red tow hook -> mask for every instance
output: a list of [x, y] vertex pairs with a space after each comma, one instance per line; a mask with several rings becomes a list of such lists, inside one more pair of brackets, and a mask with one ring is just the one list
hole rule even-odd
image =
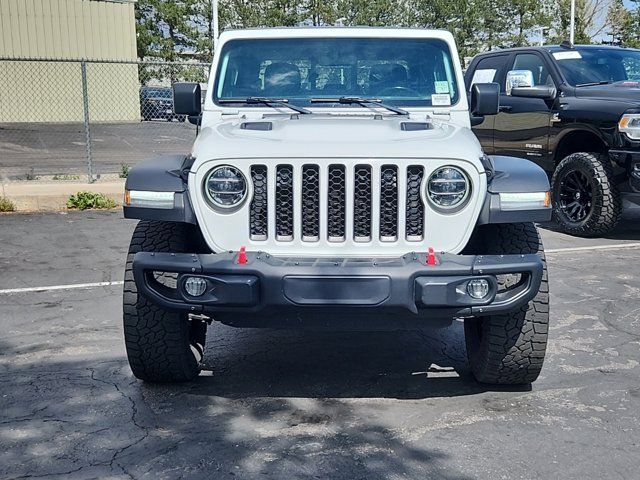
[[239, 251], [238, 256], [238, 261], [237, 263], [241, 265], [247, 264], [246, 246], [242, 246]]
[[438, 265], [437, 264], [437, 262], [435, 253], [433, 248], [429, 246], [428, 250], [427, 259], [427, 265], [432, 266]]

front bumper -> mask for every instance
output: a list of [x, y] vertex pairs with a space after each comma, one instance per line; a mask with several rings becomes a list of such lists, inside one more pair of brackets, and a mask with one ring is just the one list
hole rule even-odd
[[[215, 315], [216, 319], [233, 315], [247, 318], [283, 315], [284, 310], [299, 317], [308, 312], [342, 311], [397, 314], [421, 317], [470, 317], [502, 313], [519, 308], [533, 298], [539, 290], [543, 272], [543, 264], [539, 255], [468, 255], [436, 254], [436, 265], [428, 265], [426, 253], [410, 253], [398, 258], [292, 258], [274, 257], [262, 252], [247, 252], [247, 263], [239, 264], [237, 253], [207, 254], [181, 254], [140, 252], [134, 256], [133, 271], [138, 291], [151, 301], [166, 309]], [[478, 278], [486, 278], [490, 285], [490, 293], [483, 299], [474, 299], [466, 293], [467, 281]], [[193, 297], [186, 293], [184, 283], [189, 275], [206, 278], [207, 288], [203, 296]], [[504, 291], [499, 291], [496, 275], [520, 274], [517, 284]], [[177, 273], [177, 288], [171, 288], [157, 281], [155, 272]]]

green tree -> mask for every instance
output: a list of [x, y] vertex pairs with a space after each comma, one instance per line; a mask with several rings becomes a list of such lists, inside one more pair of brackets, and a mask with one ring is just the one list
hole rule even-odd
[[136, 6], [136, 16], [138, 43], [138, 58], [157, 58], [170, 61], [178, 60], [181, 54], [193, 50], [197, 41], [198, 33], [192, 20], [196, 13], [196, 5], [198, 0], [139, 0]]

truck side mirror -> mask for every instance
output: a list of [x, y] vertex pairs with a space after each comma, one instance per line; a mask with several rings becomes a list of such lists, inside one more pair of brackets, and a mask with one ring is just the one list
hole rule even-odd
[[499, 98], [500, 88], [497, 83], [474, 83], [471, 88], [471, 102], [470, 109], [472, 116], [496, 115], [499, 110]]
[[202, 110], [201, 93], [201, 88], [199, 83], [190, 83], [184, 82], [173, 84], [173, 95], [174, 113], [179, 115], [196, 116], [200, 115]]
[[506, 95], [513, 95], [513, 88], [530, 88], [534, 86], [534, 80], [533, 73], [529, 70], [512, 70], [507, 72], [506, 81]]

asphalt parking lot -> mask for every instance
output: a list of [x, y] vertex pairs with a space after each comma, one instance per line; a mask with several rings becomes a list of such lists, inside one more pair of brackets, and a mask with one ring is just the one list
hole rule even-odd
[[[609, 239], [578, 240], [547, 230], [543, 232], [550, 267], [552, 322], [548, 354], [542, 376], [529, 390], [490, 389], [474, 382], [467, 371], [461, 323], [440, 331], [413, 333], [329, 333], [241, 330], [215, 325], [209, 331], [205, 362], [212, 368], [191, 385], [148, 386], [132, 378], [125, 356], [120, 325], [122, 268], [133, 223], [115, 212], [0, 216], [0, 478], [108, 478], [367, 479], [602, 479], [637, 479], [640, 437], [640, 228], [627, 227]], [[34, 287], [99, 283], [103, 285], [65, 290], [31, 291]]]

